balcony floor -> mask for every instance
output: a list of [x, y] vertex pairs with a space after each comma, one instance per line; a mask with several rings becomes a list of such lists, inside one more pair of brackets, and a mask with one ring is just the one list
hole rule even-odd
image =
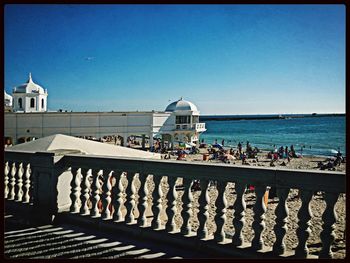
[[10, 214], [5, 216], [4, 249], [4, 254], [6, 258], [150, 258], [210, 258], [210, 256], [202, 252], [187, 250], [167, 245], [151, 242], [140, 241], [132, 238], [126, 234], [122, 234], [117, 236], [104, 232], [69, 224], [41, 225], [35, 225], [26, 223], [16, 215]]

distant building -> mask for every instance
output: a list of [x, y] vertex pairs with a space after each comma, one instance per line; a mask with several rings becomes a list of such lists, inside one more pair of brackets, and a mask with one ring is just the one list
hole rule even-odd
[[47, 98], [48, 94], [46, 88], [45, 90], [37, 84], [33, 82], [31, 74], [29, 74], [29, 78], [27, 82], [14, 88], [13, 91], [13, 111], [18, 112], [47, 112]]
[[13, 104], [13, 100], [12, 96], [6, 93], [6, 91], [4, 91], [4, 112], [9, 112], [13, 111], [12, 104]]
[[165, 112], [171, 112], [172, 115], [169, 121], [172, 123], [175, 123], [175, 127], [171, 130], [161, 129], [160, 131], [164, 139], [171, 141], [175, 141], [189, 143], [194, 143], [198, 142], [200, 133], [205, 132], [205, 123], [199, 123], [199, 112], [196, 106], [191, 102], [184, 100], [182, 98], [170, 104], [166, 107]]
[[5, 92], [7, 91], [4, 91], [4, 106], [7, 107], [12, 107], [13, 101], [13, 97], [10, 95]]
[[92, 137], [98, 139], [107, 136], [113, 136], [122, 137], [123, 145], [127, 145], [128, 137], [141, 136], [143, 148], [147, 139], [150, 146], [152, 145], [155, 137], [161, 139], [162, 145], [166, 144], [172, 147], [175, 142], [179, 142], [188, 143], [193, 145], [199, 143], [199, 135], [206, 130], [205, 123], [199, 123], [199, 112], [196, 106], [191, 102], [182, 99], [182, 98], [168, 105], [164, 111], [153, 111], [145, 112], [141, 111], [133, 112], [69, 112], [61, 110], [57, 112], [47, 112], [47, 91], [33, 82], [31, 75], [29, 75], [29, 79], [26, 83], [14, 88], [13, 93], [13, 112], [5, 112], [5, 138], [6, 144], [15, 144], [60, 133], [66, 135], [84, 137]]

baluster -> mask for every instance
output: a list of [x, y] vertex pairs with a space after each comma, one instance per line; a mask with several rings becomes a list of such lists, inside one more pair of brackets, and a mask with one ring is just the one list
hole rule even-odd
[[16, 165], [16, 163], [14, 162], [12, 163], [11, 174], [10, 182], [9, 186], [10, 184], [9, 195], [9, 200], [14, 200], [15, 198], [15, 190], [16, 178], [15, 178], [17, 170]]
[[208, 218], [209, 215], [208, 210], [209, 196], [208, 194], [209, 180], [202, 180], [200, 181], [201, 193], [199, 199], [199, 214], [198, 212], [199, 227], [197, 233], [198, 237], [201, 239], [207, 239], [208, 237], [208, 229], [206, 225]]
[[171, 232], [172, 232], [176, 231], [175, 216], [177, 210], [176, 209], [176, 199], [178, 195], [176, 189], [176, 184], [177, 178], [175, 177], [168, 177], [169, 191], [167, 196], [168, 204], [167, 209], [166, 207], [166, 212], [168, 219], [167, 223], [166, 224], [166, 231]]
[[70, 193], [71, 201], [70, 212], [73, 213], [79, 213], [79, 200], [81, 192], [79, 191], [81, 190], [80, 185], [81, 181], [80, 176], [81, 176], [80, 172], [80, 168], [78, 168], [72, 167], [71, 170], [72, 175], [71, 186], [71, 195]]
[[152, 196], [153, 201], [152, 208], [153, 218], [152, 223], [151, 225], [153, 229], [160, 229], [161, 227], [161, 221], [160, 214], [162, 209], [162, 205], [161, 202], [162, 202], [161, 198], [163, 193], [161, 187], [161, 182], [162, 176], [158, 175], [153, 175], [153, 179], [155, 186]]
[[191, 219], [192, 214], [191, 209], [192, 205], [191, 203], [193, 198], [192, 195], [191, 191], [192, 183], [192, 179], [188, 178], [183, 178], [184, 193], [183, 198], [183, 208], [181, 212], [181, 216], [183, 220], [183, 223], [181, 227], [181, 234], [185, 235], [189, 235], [191, 231], [190, 219]]
[[88, 172], [92, 171], [90, 169], [82, 168], [81, 167], [82, 181], [81, 187], [82, 185], [81, 194], [81, 201], [80, 214], [83, 215], [88, 215], [90, 214], [90, 210], [88, 204], [88, 202], [90, 198], [90, 186], [91, 188], [90, 180], [91, 174]]
[[38, 178], [35, 174], [31, 168], [32, 168], [32, 165], [29, 166], [30, 179], [29, 196], [29, 204], [33, 204], [37, 201], [34, 199], [38, 196], [36, 194], [38, 185], [37, 187], [38, 181], [37, 183]]
[[323, 222], [323, 230], [320, 235], [322, 242], [323, 246], [321, 251], [320, 252], [319, 257], [322, 258], [332, 258], [333, 254], [331, 250], [331, 246], [334, 241], [335, 237], [334, 230], [334, 224], [336, 223], [337, 219], [337, 215], [335, 209], [335, 205], [337, 201], [339, 193], [329, 193], [325, 192], [323, 196], [326, 203], [326, 208], [322, 216]]
[[122, 175], [123, 173], [120, 171], [116, 171], [113, 173], [113, 177], [114, 177], [116, 181], [115, 185], [112, 189], [112, 196], [113, 198], [112, 203], [114, 208], [113, 219], [116, 222], [120, 222], [124, 220], [123, 217], [121, 210], [122, 203], [122, 199], [121, 197], [123, 188], [122, 183], [122, 179], [121, 181]]
[[18, 169], [17, 176], [18, 174], [17, 188], [17, 192], [16, 190], [17, 196], [16, 201], [21, 202], [23, 197], [23, 188], [22, 190], [23, 184], [23, 173], [24, 175], [23, 163], [20, 163]]
[[242, 245], [244, 241], [243, 237], [242, 230], [245, 224], [245, 214], [246, 204], [244, 199], [244, 195], [246, 188], [246, 184], [242, 183], [235, 183], [235, 188], [237, 196], [236, 200], [234, 204], [234, 216], [233, 223], [235, 231], [232, 240], [233, 245], [236, 246], [240, 246]]
[[111, 188], [112, 190], [111, 181], [111, 175], [112, 171], [109, 173], [105, 173], [103, 177], [104, 179], [103, 190], [102, 195], [103, 209], [102, 213], [103, 215], [102, 219], [107, 220], [111, 219], [111, 212], [110, 208], [111, 200]]
[[265, 221], [264, 223], [266, 208], [264, 200], [264, 196], [266, 191], [266, 186], [258, 185], [255, 186], [256, 202], [253, 209], [254, 215], [254, 220], [252, 226], [252, 227], [254, 231], [254, 237], [252, 241], [252, 248], [256, 250], [264, 249], [263, 248], [264, 246], [262, 236], [262, 232], [264, 231], [265, 227]]
[[217, 229], [214, 235], [214, 240], [218, 242], [222, 242], [225, 241], [225, 236], [224, 227], [227, 219], [226, 214], [227, 208], [226, 210], [227, 205], [227, 201], [225, 193], [226, 187], [226, 183], [224, 182], [219, 181], [217, 184], [218, 196], [216, 202], [217, 211], [219, 211], [215, 214], [215, 218], [214, 218]]
[[130, 224], [134, 224], [135, 222], [134, 210], [135, 208], [136, 203], [135, 200], [135, 194], [136, 190], [135, 185], [135, 178], [136, 176], [130, 173], [128, 173], [127, 176], [129, 177], [128, 180], [128, 184], [126, 190], [126, 195], [127, 200], [126, 201], [126, 205], [125, 205], [127, 210], [126, 219], [126, 223]]
[[308, 249], [306, 243], [311, 231], [310, 230], [309, 226], [311, 226], [309, 222], [312, 217], [312, 213], [309, 206], [310, 201], [313, 195], [313, 191], [305, 190], [299, 190], [299, 192], [302, 203], [301, 207], [298, 213], [299, 222], [298, 225], [299, 226], [296, 232], [297, 233], [298, 241], [299, 242], [297, 247], [296, 248], [295, 252], [295, 256], [303, 258], [307, 258], [309, 250]]
[[91, 217], [100, 217], [99, 207], [98, 207], [100, 199], [100, 190], [101, 186], [100, 181], [100, 170], [98, 169], [92, 169], [92, 174], [93, 178], [92, 189], [93, 197]]
[[279, 201], [277, 206], [275, 210], [276, 218], [276, 223], [274, 227], [274, 231], [276, 236], [276, 240], [273, 246], [273, 252], [278, 255], [282, 254], [286, 251], [286, 247], [284, 241], [287, 230], [287, 219], [289, 212], [287, 204], [287, 200], [289, 192], [289, 188], [283, 188], [279, 189], [278, 187], [277, 191], [277, 195], [279, 199]]
[[147, 178], [148, 178], [147, 174], [139, 174], [140, 184], [141, 182], [140, 186], [139, 195], [140, 195], [139, 200], [140, 200], [139, 205], [139, 212], [138, 225], [142, 227], [146, 227], [147, 225], [146, 210], [148, 206], [147, 201], [148, 192], [147, 183]]
[[5, 200], [8, 196], [9, 192], [9, 175], [8, 177], [10, 169], [9, 166], [9, 162], [5, 162], [4, 173], [4, 194], [5, 192], [4, 196]]
[[30, 189], [31, 185], [30, 176], [31, 176], [30, 169], [30, 164], [28, 163], [29, 164], [24, 164], [25, 170], [24, 176], [25, 176], [24, 193], [24, 198], [23, 202], [25, 203], [29, 203], [30, 199]]

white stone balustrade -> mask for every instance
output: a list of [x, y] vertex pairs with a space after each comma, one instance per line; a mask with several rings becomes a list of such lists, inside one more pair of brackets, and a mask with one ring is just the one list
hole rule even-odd
[[30, 201], [30, 194], [31, 184], [31, 180], [30, 176], [31, 176], [30, 164], [29, 163], [24, 165], [25, 167], [25, 178], [24, 189], [24, 193], [23, 202], [25, 203], [29, 203]]
[[138, 219], [138, 225], [141, 227], [145, 227], [147, 226], [147, 222], [146, 211], [148, 207], [147, 200], [148, 202], [148, 198], [147, 198], [149, 191], [148, 192], [147, 181], [148, 175], [144, 174], [140, 174], [139, 176], [140, 180], [139, 201], [139, 209], [140, 215]]
[[[243, 232], [246, 206], [244, 198], [247, 182], [255, 187], [256, 200], [253, 208], [254, 216], [251, 228], [254, 235], [251, 245], [253, 251], [264, 250], [263, 234], [265, 230], [265, 217], [266, 207], [264, 201], [264, 196], [267, 186], [272, 186], [277, 190], [278, 204], [275, 210], [276, 222], [273, 230], [276, 236], [276, 241], [270, 249], [276, 257], [286, 252], [285, 238], [289, 216], [287, 201], [289, 189], [299, 189], [302, 204], [298, 213], [298, 227], [296, 231], [298, 244], [294, 251], [295, 257], [304, 258], [309, 256], [307, 241], [310, 233], [309, 222], [313, 216], [308, 204], [316, 191], [323, 191], [326, 208], [322, 216], [323, 228], [321, 233], [322, 247], [319, 258], [332, 258], [332, 244], [334, 240], [334, 227], [337, 217], [334, 207], [340, 193], [345, 193], [345, 174], [337, 172], [313, 171], [296, 171], [271, 168], [236, 167], [224, 164], [189, 163], [160, 160], [152, 160], [74, 155], [66, 155], [56, 162], [39, 165], [40, 156], [35, 153], [15, 153], [5, 151], [4, 184], [5, 200], [15, 202], [28, 203], [30, 200], [52, 206], [49, 210], [53, 215], [59, 200], [43, 201], [45, 197], [39, 190], [45, 184], [55, 184], [64, 171], [70, 170], [72, 175], [70, 185], [66, 192], [72, 202], [67, 211], [75, 216], [93, 217], [111, 224], [121, 224], [132, 227], [145, 228], [167, 235], [191, 236], [200, 242], [213, 242], [218, 246], [224, 246], [225, 242], [230, 241], [224, 230], [227, 222], [227, 200], [226, 185], [231, 182], [235, 183], [235, 196], [233, 222], [234, 233], [232, 239], [232, 245], [224, 247], [231, 250], [247, 244]], [[191, 227], [193, 195], [191, 188], [194, 180], [199, 180], [200, 185], [198, 221], [199, 225], [196, 234]], [[214, 202], [216, 209], [214, 219], [216, 230], [211, 237], [208, 233], [208, 208], [210, 202]], [[209, 200], [208, 189], [210, 180], [215, 180], [218, 193], [216, 200]], [[175, 220], [176, 215], [181, 216], [183, 224], [177, 229]], [[148, 178], [152, 178], [154, 189], [151, 193], [148, 187]], [[164, 192], [162, 180], [167, 179], [168, 191]], [[181, 214], [178, 210], [180, 206], [178, 197], [181, 190], [182, 194], [181, 201], [182, 205]], [[182, 178], [182, 190], [176, 185], [179, 178]], [[125, 175], [128, 183], [124, 190], [122, 181]], [[53, 159], [52, 154], [46, 157], [46, 163]], [[57, 185], [48, 185], [47, 189], [54, 189]], [[150, 197], [153, 203], [149, 208]], [[134, 215], [138, 210], [138, 218]], [[151, 225], [147, 222], [151, 217]]]
[[90, 210], [88, 204], [90, 197], [91, 186], [90, 181], [91, 173], [90, 175], [91, 170], [90, 169], [82, 168], [81, 170], [82, 176], [81, 191], [81, 195], [80, 197], [81, 201], [80, 214], [84, 215], [88, 215], [90, 214]]
[[102, 217], [104, 220], [108, 220], [112, 218], [111, 213], [111, 189], [112, 189], [111, 178], [112, 171], [110, 172], [108, 172], [104, 173], [103, 180], [104, 181], [103, 185], [102, 200], [103, 206]]
[[134, 174], [130, 173], [127, 174], [128, 181], [128, 185], [126, 191], [127, 198], [126, 205], [127, 214], [126, 215], [126, 223], [130, 224], [134, 224], [137, 223], [135, 219], [134, 211], [136, 206], [135, 196], [136, 192], [135, 185], [135, 180], [136, 176]]
[[23, 163], [20, 163], [18, 167], [17, 176], [17, 182], [16, 197], [16, 201], [21, 202], [23, 197], [23, 176], [24, 172]]
[[254, 207], [253, 212], [254, 210], [254, 221], [252, 226], [254, 231], [254, 237], [252, 241], [252, 246], [255, 250], [259, 250], [263, 249], [263, 245], [262, 234], [265, 228], [265, 223], [264, 223], [266, 208], [264, 201], [264, 197], [266, 190], [266, 186], [262, 185], [258, 185], [260, 186], [255, 186], [256, 200], [257, 200]]
[[80, 188], [81, 180], [80, 176], [81, 176], [80, 172], [80, 168], [72, 168], [71, 170], [73, 177], [73, 178], [71, 181], [71, 196], [70, 194], [71, 199], [71, 203], [70, 212], [74, 213], [78, 213], [80, 211], [79, 206], [79, 199], [81, 192], [80, 193], [81, 187]]
[[166, 231], [171, 232], [175, 232], [177, 231], [175, 221], [175, 215], [177, 210], [176, 205], [176, 199], [178, 195], [177, 192], [176, 188], [176, 184], [177, 178], [175, 177], [168, 177], [169, 190], [167, 198], [168, 202], [166, 213], [168, 217], [168, 220], [166, 224]]
[[160, 214], [162, 209], [162, 205], [161, 200], [163, 192], [161, 188], [161, 184], [162, 176], [160, 175], [154, 174], [153, 177], [153, 181], [155, 185], [155, 187], [152, 193], [153, 204], [152, 208], [153, 218], [151, 225], [153, 229], [159, 229], [163, 226], [161, 226], [161, 221]]
[[246, 188], [246, 184], [242, 183], [236, 183], [235, 186], [237, 196], [236, 200], [234, 204], [234, 216], [233, 223], [235, 230], [234, 237], [233, 235], [232, 242], [234, 246], [239, 246], [243, 245], [244, 242], [244, 238], [242, 232], [245, 222], [245, 214], [246, 204], [245, 202], [244, 195]]
[[192, 214], [191, 210], [192, 204], [192, 200], [193, 200], [191, 191], [192, 183], [192, 179], [190, 178], [185, 177], [183, 179], [184, 193], [182, 199], [183, 205], [181, 213], [181, 216], [183, 220], [183, 223], [181, 227], [181, 234], [186, 235], [190, 235], [192, 229], [191, 228], [190, 221]]
[[208, 179], [206, 180], [202, 180], [200, 181], [201, 193], [199, 199], [199, 211], [198, 215], [199, 223], [199, 228], [197, 231], [197, 236], [201, 239], [207, 239], [208, 237], [208, 232], [207, 223], [209, 215], [208, 210], [209, 203], [210, 199], [208, 195], [209, 181]]
[[225, 193], [226, 187], [226, 183], [224, 182], [219, 181], [217, 185], [217, 189], [219, 193], [218, 198], [217, 196], [216, 203], [217, 211], [215, 217], [215, 222], [217, 226], [217, 230], [214, 234], [214, 240], [219, 243], [225, 241], [225, 237], [224, 226], [225, 226], [227, 217], [226, 218], [227, 205], [227, 201]]
[[282, 189], [277, 189], [277, 195], [279, 199], [279, 202], [277, 206], [275, 211], [276, 215], [276, 223], [274, 229], [274, 231], [276, 235], [276, 240], [273, 246], [274, 253], [278, 255], [282, 254], [286, 251], [286, 247], [284, 241], [287, 230], [287, 226], [286, 226], [288, 214], [287, 199], [289, 192], [289, 188], [280, 188]]
[[4, 169], [4, 198], [6, 199], [8, 197], [9, 191], [9, 170], [10, 172], [9, 162], [5, 162]]
[[113, 176], [115, 180], [115, 185], [112, 190], [112, 197], [113, 195], [112, 203], [114, 212], [113, 215], [113, 219], [115, 222], [119, 222], [124, 221], [123, 215], [121, 209], [122, 203], [123, 205], [122, 196], [122, 192], [123, 188], [121, 180], [123, 173], [122, 171], [116, 170], [113, 174]]
[[92, 217], [100, 217], [101, 215], [99, 209], [99, 202], [101, 198], [100, 195], [101, 189], [100, 178], [101, 174], [101, 170], [99, 169], [92, 169], [92, 178], [93, 176], [92, 191], [93, 196], [92, 199], [92, 209], [91, 213]]

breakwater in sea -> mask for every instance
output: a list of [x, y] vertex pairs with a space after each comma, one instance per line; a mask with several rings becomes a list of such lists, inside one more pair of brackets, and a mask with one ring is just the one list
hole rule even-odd
[[315, 114], [286, 114], [280, 115], [282, 114], [261, 115], [204, 115], [200, 116], [200, 121], [209, 121], [213, 120], [217, 121], [238, 120], [245, 120], [274, 119], [285, 119], [300, 118], [317, 117], [315, 118], [322, 117], [345, 117], [345, 114], [341, 113], [341, 114], [336, 113], [332, 114], [319, 114], [313, 113]]

